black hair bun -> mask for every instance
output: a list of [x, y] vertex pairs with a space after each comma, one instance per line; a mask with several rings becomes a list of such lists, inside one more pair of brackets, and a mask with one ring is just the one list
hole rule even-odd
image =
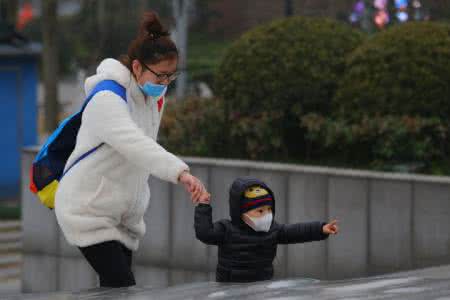
[[162, 36], [169, 36], [169, 32], [163, 27], [160, 21], [159, 17], [156, 12], [150, 11], [143, 14], [139, 30], [139, 37], [148, 38], [152, 40], [157, 39]]

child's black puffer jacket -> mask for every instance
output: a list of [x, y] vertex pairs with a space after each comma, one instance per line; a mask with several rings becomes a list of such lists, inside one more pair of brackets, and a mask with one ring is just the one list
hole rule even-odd
[[241, 219], [240, 201], [248, 187], [258, 185], [266, 189], [272, 194], [273, 202], [272, 210], [275, 217], [275, 198], [270, 188], [263, 182], [257, 179], [245, 177], [236, 179], [231, 186], [229, 200], [231, 221], [225, 219], [212, 223], [212, 209], [210, 205], [200, 203], [195, 210], [195, 224], [196, 238], [205, 243], [219, 246], [218, 261], [216, 272], [216, 280], [220, 282], [248, 282], [264, 280], [270, 280], [273, 276], [273, 267], [272, 263], [275, 258], [278, 244], [300, 243], [325, 239], [329, 236], [322, 233], [323, 222], [315, 222], [291, 224], [279, 224], [273, 221], [269, 232], [256, 232]]

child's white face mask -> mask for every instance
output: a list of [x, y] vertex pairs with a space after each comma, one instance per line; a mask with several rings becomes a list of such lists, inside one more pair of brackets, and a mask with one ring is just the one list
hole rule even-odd
[[250, 222], [246, 222], [252, 229], [258, 232], [262, 231], [263, 232], [268, 232], [272, 223], [273, 217], [272, 213], [268, 213], [261, 217], [252, 217], [247, 214], [245, 214], [248, 219], [252, 221]]

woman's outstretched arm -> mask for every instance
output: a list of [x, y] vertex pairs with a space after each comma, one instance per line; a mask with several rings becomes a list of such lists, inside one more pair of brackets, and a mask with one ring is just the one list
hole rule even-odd
[[150, 137], [146, 136], [142, 130], [136, 124], [132, 119], [126, 104], [120, 97], [109, 91], [102, 91], [95, 95], [88, 105], [83, 113], [82, 120], [92, 134], [96, 136], [103, 142], [109, 145], [138, 167], [147, 171], [152, 175], [161, 179], [175, 183], [178, 183], [179, 176], [185, 171], [189, 170], [189, 167], [180, 159], [166, 150]]

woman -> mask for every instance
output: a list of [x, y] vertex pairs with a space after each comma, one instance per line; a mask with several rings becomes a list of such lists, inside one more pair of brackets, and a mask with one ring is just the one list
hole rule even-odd
[[181, 160], [161, 147], [156, 141], [157, 134], [164, 106], [164, 96], [168, 84], [175, 79], [178, 58], [177, 49], [155, 13], [149, 12], [144, 15], [137, 38], [131, 42], [127, 54], [120, 60], [106, 59], [98, 66], [96, 74], [86, 80], [85, 85], [86, 94], [90, 93], [98, 83], [107, 80], [113, 80], [126, 89], [126, 101], [111, 91], [102, 91], [95, 94], [83, 113], [81, 126], [78, 133], [76, 146], [66, 165], [67, 166], [89, 150], [102, 143], [104, 144], [69, 171], [59, 184], [55, 200], [55, 210], [58, 222], [68, 242], [78, 247], [99, 276], [101, 287], [121, 287], [135, 285], [135, 280], [131, 268], [132, 251], [136, 251], [140, 238], [145, 234], [145, 226], [143, 216], [147, 208], [150, 195], [148, 176], [152, 175], [166, 181], [183, 184], [191, 196], [191, 201], [196, 202], [205, 189], [202, 183], [189, 173], [189, 167]]

